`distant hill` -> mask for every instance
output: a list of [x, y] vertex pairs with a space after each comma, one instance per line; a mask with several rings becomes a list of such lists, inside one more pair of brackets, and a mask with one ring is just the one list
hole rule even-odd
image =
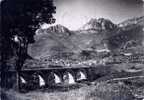
[[128, 27], [134, 25], [139, 24], [143, 25], [144, 24], [143, 19], [144, 21], [144, 16], [140, 16], [142, 17], [137, 17], [126, 20], [118, 24], [119, 27], [124, 27], [122, 28]]
[[144, 46], [144, 17], [139, 17], [137, 18], [129, 19], [119, 24], [115, 24], [109, 20], [107, 19], [102, 18], [96, 19], [91, 19], [78, 30], [74, 31], [69, 30], [69, 29], [64, 26], [60, 25], [50, 26], [49, 28], [45, 29], [38, 29], [37, 34], [35, 37], [36, 42], [35, 43], [30, 45], [28, 50], [30, 55], [35, 58], [40, 58], [48, 56], [54, 55], [65, 52], [71, 52], [76, 53], [80, 52], [84, 50], [98, 51], [102, 50], [101, 51], [109, 49], [111, 51], [119, 51], [122, 49], [126, 49], [126, 48], [134, 46], [134, 47], [142, 45]]
[[135, 42], [133, 46], [135, 46], [139, 45], [144, 46], [143, 44], [144, 40], [144, 15], [143, 17], [133, 18], [134, 19], [129, 19], [119, 24], [118, 23], [119, 28], [118, 30], [114, 30], [111, 36], [107, 37], [106, 41], [107, 40], [108, 47], [113, 50], [116, 49], [114, 50], [121, 49], [125, 49], [126, 45], [131, 42], [133, 42], [131, 41]]
[[[36, 41], [34, 44], [30, 45], [28, 50], [30, 55], [38, 58], [43, 57], [47, 55], [51, 55], [56, 53], [59, 52], [79, 52], [83, 50], [92, 49], [103, 49], [105, 48], [103, 44], [102, 43], [103, 38], [107, 35], [104, 34], [108, 31], [109, 32], [117, 27], [117, 26], [107, 19], [102, 18], [100, 19], [92, 19], [87, 23], [80, 29], [76, 31], [72, 31], [65, 27], [61, 25], [50, 26], [49, 28], [45, 29], [38, 29], [35, 37]], [[93, 32], [91, 31], [89, 30], [93, 30]]]
[[37, 35], [35, 37], [36, 42], [33, 44], [29, 46], [28, 51], [31, 56], [39, 58], [42, 57], [49, 55], [51, 55], [58, 52], [65, 52], [70, 51], [74, 49], [78, 49], [77, 48], [72, 42], [70, 38], [71, 38], [73, 34], [65, 27], [60, 25], [56, 25], [56, 26], [49, 27], [48, 29], [40, 29], [37, 31]]

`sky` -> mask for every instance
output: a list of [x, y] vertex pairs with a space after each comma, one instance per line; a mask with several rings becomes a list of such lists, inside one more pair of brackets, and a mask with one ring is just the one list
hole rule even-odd
[[[144, 0], [54, 0], [54, 4], [56, 7], [56, 14], [54, 14], [55, 19], [56, 17], [56, 23], [53, 25], [58, 24], [60, 24], [72, 30], [76, 30], [80, 28], [81, 27], [92, 18], [99, 18], [103, 17], [104, 18], [109, 19], [113, 22], [115, 23], [119, 23], [129, 18], [131, 18], [144, 15]], [[41, 27], [46, 28], [50, 26], [46, 24]], [[2, 0], [0, 0], [1, 3]]]
[[144, 15], [144, 0], [54, 0], [54, 3], [56, 7], [56, 14], [54, 14], [55, 19], [56, 17], [56, 23], [54, 24], [59, 24], [63, 25], [72, 30], [75, 30], [81, 27], [92, 18], [99, 18], [104, 17], [102, 18], [110, 19], [112, 22], [117, 23], [121, 22], [129, 18], [131, 18]]

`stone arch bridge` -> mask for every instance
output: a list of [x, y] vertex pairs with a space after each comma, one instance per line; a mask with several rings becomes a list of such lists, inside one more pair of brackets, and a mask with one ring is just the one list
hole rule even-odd
[[[97, 67], [95, 66], [96, 67], [91, 67], [87, 66], [89, 67], [66, 67], [42, 68], [27, 69], [23, 69], [18, 75], [16, 79], [17, 83], [17, 87], [18, 86], [20, 90], [26, 89], [27, 90], [33, 90], [43, 88], [53, 87], [59, 85], [70, 85], [75, 84], [86, 81], [91, 81], [95, 80], [99, 77], [101, 76], [96, 73]], [[10, 73], [14, 75], [15, 72], [11, 71]]]

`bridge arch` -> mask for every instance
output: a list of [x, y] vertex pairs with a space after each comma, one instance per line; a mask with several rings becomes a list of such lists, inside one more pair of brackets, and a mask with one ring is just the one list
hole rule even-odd
[[66, 84], [75, 84], [76, 83], [75, 78], [74, 72], [71, 70], [66, 70], [63, 74], [63, 83]]
[[20, 76], [20, 83], [23, 84], [27, 84], [27, 83], [26, 79], [22, 76]]
[[21, 72], [19, 75], [19, 88], [22, 89], [20, 88], [27, 89], [27, 88], [31, 89], [33, 87], [31, 87], [33, 83], [31, 82], [33, 82], [32, 78], [33, 80], [32, 76], [33, 72], [24, 72], [26, 73]]
[[79, 81], [77, 82], [87, 80], [87, 74], [85, 70], [83, 69], [79, 69], [76, 73], [76, 81]]
[[33, 77], [32, 80], [39, 86], [37, 87], [41, 87], [39, 88], [46, 86], [46, 77], [45, 79], [46, 76], [44, 75], [46, 74], [41, 71], [35, 71], [37, 72], [33, 72], [32, 77]]
[[39, 82], [39, 86], [42, 87], [46, 85], [45, 79], [41, 76], [43, 75], [38, 74]]
[[47, 82], [49, 86], [58, 84], [62, 83], [62, 79], [60, 74], [56, 72], [52, 71], [52, 73], [51, 71], [47, 78], [48, 79]]

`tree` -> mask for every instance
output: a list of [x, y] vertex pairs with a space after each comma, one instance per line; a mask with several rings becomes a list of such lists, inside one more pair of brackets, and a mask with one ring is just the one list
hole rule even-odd
[[24, 62], [27, 57], [27, 48], [29, 43], [33, 43], [34, 41], [35, 30], [38, 28], [39, 23], [41, 23], [45, 22], [49, 24], [51, 24], [55, 22], [55, 20], [53, 17], [53, 13], [55, 13], [55, 11], [56, 7], [53, 5], [53, 1], [51, 0], [3, 0], [1, 3], [1, 23], [2, 27], [1, 43], [2, 48], [1, 53], [2, 53], [1, 57], [2, 63], [1, 72], [1, 78], [5, 78], [7, 76], [2, 76], [4, 75], [3, 73], [7, 71], [9, 68], [9, 66], [7, 64], [8, 59], [9, 59], [14, 56], [16, 56], [16, 69], [17, 71], [21, 70], [21, 68]]

